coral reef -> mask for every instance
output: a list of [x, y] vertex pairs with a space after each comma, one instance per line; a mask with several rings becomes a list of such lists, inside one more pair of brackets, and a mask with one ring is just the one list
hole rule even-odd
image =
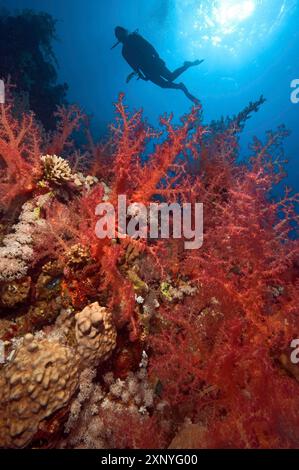
[[0, 196], [2, 205], [9, 204], [18, 195], [31, 193], [34, 185], [34, 180], [39, 178], [40, 172], [41, 141], [42, 141], [41, 133], [35, 120], [32, 113], [24, 113], [19, 120], [14, 117], [14, 108], [12, 103], [8, 101], [8, 104], [0, 108], [0, 174]]
[[[292, 448], [299, 444], [299, 400], [298, 365], [291, 363], [290, 344], [298, 336], [298, 216], [296, 212], [299, 197], [288, 190], [279, 200], [270, 196], [273, 188], [285, 175], [282, 145], [288, 133], [283, 126], [267, 134], [265, 143], [254, 137], [248, 160], [239, 162], [239, 138], [246, 121], [265, 102], [263, 97], [248, 106], [235, 117], [204, 125], [200, 104], [174, 125], [172, 116], [162, 116], [160, 131], [150, 128], [139, 111], [129, 114], [122, 94], [116, 104], [116, 115], [108, 142], [94, 143], [90, 131], [86, 128], [87, 142], [78, 150], [73, 139], [74, 133], [88, 123], [78, 107], [59, 108], [57, 130], [46, 135], [29, 112], [16, 116], [13, 100], [1, 106], [0, 140], [1, 170], [0, 196], [1, 210], [0, 287], [0, 339], [4, 341], [6, 361], [0, 368], [0, 447], [120, 448], [216, 448]], [[99, 239], [95, 232], [97, 221], [96, 207], [101, 202], [110, 202], [118, 215], [118, 195], [127, 197], [128, 219], [136, 221], [141, 202], [147, 209], [152, 202], [204, 204], [204, 242], [201, 248], [185, 250], [185, 238], [176, 238], [172, 232], [169, 238], [123, 236], [118, 226], [112, 238]], [[171, 215], [168, 222], [172, 231], [174, 219]]]

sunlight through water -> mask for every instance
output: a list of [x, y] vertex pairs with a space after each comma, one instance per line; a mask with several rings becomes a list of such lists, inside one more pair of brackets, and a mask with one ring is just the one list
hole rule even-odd
[[251, 16], [255, 10], [256, 4], [254, 1], [249, 0], [245, 1], [225, 0], [219, 0], [213, 10], [213, 16], [218, 23], [225, 27], [229, 28], [233, 25], [237, 23], [241, 22]]
[[297, 3], [295, 0], [182, 0], [176, 0], [176, 14], [181, 45], [189, 55], [197, 56], [199, 51], [203, 50], [215, 54], [215, 49], [224, 52], [226, 58], [236, 58], [242, 60], [267, 46], [274, 37], [283, 27], [287, 18]]

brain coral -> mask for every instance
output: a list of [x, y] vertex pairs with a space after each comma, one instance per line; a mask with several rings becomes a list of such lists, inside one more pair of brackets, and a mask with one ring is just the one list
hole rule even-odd
[[93, 364], [106, 359], [115, 347], [117, 334], [112, 322], [112, 317], [110, 312], [103, 307], [99, 306], [98, 301], [87, 306], [80, 312], [76, 314], [76, 338], [78, 345], [78, 352], [82, 359], [90, 364]]
[[7, 447], [22, 447], [28, 444], [36, 432], [41, 421], [48, 416], [68, 403], [78, 384], [78, 366], [75, 355], [71, 349], [55, 341], [51, 341], [46, 339], [36, 340], [32, 334], [27, 334], [22, 345], [18, 348], [12, 360], [1, 370], [0, 379], [0, 446]]

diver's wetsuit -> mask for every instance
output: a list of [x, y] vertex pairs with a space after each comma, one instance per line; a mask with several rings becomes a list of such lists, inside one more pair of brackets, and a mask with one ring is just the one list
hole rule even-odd
[[178, 84], [172, 82], [190, 67], [193, 63], [186, 63], [181, 67], [172, 72], [167, 68], [164, 61], [160, 58], [158, 53], [154, 47], [140, 35], [137, 33], [132, 33], [128, 35], [123, 44], [122, 54], [124, 58], [136, 73], [144, 80], [149, 80], [163, 88], [181, 89], [186, 95], [190, 99], [194, 102], [198, 102], [198, 100], [189, 93], [185, 86], [182, 83]]

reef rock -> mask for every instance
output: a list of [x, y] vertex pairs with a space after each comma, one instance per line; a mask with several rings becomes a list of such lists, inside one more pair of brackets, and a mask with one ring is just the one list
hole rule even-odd
[[0, 447], [23, 447], [30, 443], [38, 428], [40, 422], [67, 404], [75, 391], [78, 383], [78, 366], [75, 355], [71, 348], [65, 346], [54, 340], [42, 339], [37, 339], [31, 334], [27, 334], [24, 338], [23, 344], [18, 347], [11, 361], [0, 370]]
[[115, 348], [117, 335], [116, 330], [112, 322], [112, 317], [110, 312], [103, 307], [99, 306], [98, 301], [87, 306], [80, 312], [76, 314], [76, 323], [75, 332], [78, 345], [78, 352], [82, 360], [86, 361], [89, 364], [94, 364], [106, 359]]
[[26, 277], [22, 279], [6, 283], [1, 287], [0, 292], [0, 305], [6, 307], [11, 308], [23, 302], [27, 299], [30, 290], [31, 282], [31, 277]]

